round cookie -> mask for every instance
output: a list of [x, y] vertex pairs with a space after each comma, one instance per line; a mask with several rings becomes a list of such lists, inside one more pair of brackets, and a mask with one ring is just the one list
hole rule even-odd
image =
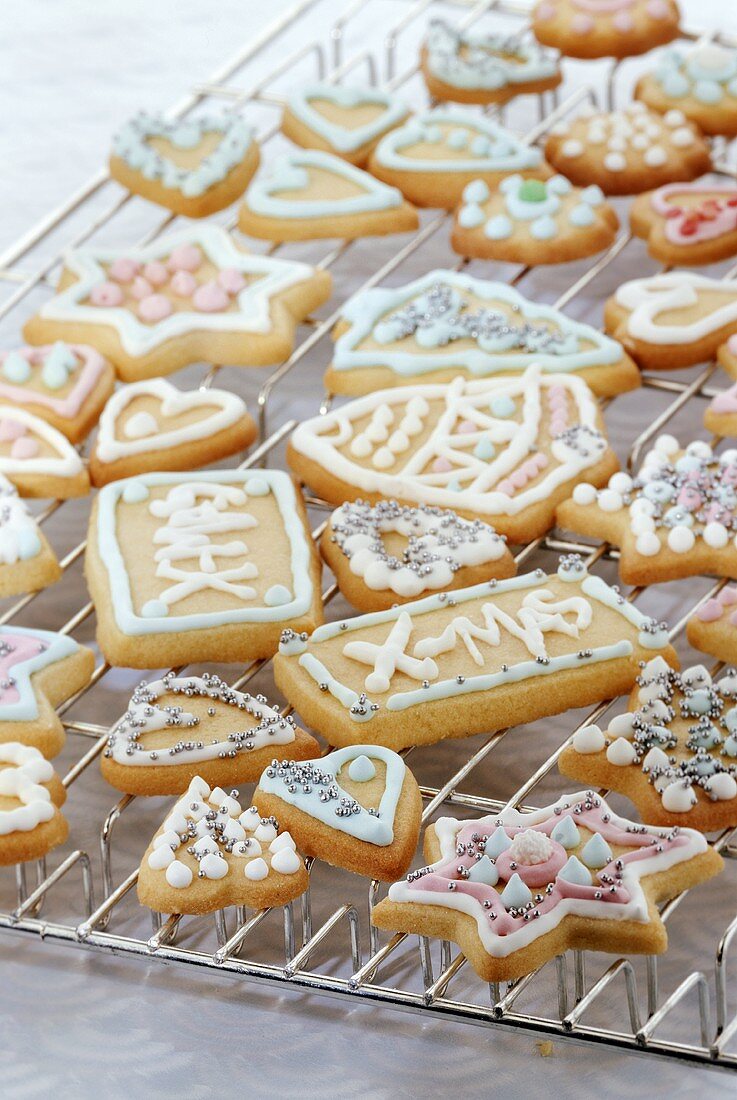
[[669, 183], [689, 181], [710, 170], [711, 159], [708, 145], [696, 126], [689, 122], [681, 111], [671, 110], [662, 115], [650, 110], [642, 103], [634, 102], [622, 110], [608, 113], [589, 107], [571, 122], [560, 122], [551, 129], [545, 148], [545, 156], [555, 169], [579, 186], [597, 184], [607, 195], [627, 195], [653, 189]]
[[441, 18], [430, 21], [421, 53], [421, 70], [430, 95], [437, 100], [479, 104], [502, 104], [517, 96], [525, 94], [539, 94], [559, 86], [562, 79], [557, 57], [543, 50], [530, 40], [520, 40], [517, 36], [491, 33], [487, 34], [456, 29]]
[[455, 213], [451, 242], [453, 249], [461, 255], [533, 266], [577, 260], [597, 253], [612, 246], [619, 224], [616, 212], [605, 202], [602, 190], [594, 184], [582, 190], [573, 187], [565, 177], [557, 175], [545, 181], [513, 176], [503, 179], [493, 194], [482, 180], [476, 180], [464, 189], [463, 201]]
[[405, 104], [392, 93], [374, 87], [324, 83], [316, 83], [298, 89], [290, 96], [283, 113], [281, 125], [282, 132], [297, 145], [332, 153], [360, 167], [365, 166], [371, 151], [382, 136], [405, 120], [409, 113]]
[[622, 58], [647, 52], [657, 46], [670, 42], [677, 36], [679, 27], [679, 12], [676, 0], [539, 0], [532, 16], [532, 30], [540, 43], [557, 48], [565, 55], [583, 59], [606, 57]]
[[636, 87], [635, 96], [654, 110], [665, 113], [672, 109], [678, 109], [707, 135], [737, 136], [737, 52], [713, 42], [701, 42], [686, 50], [675, 48], [663, 51], [654, 70], [641, 77]]
[[360, 611], [382, 610], [417, 599], [434, 592], [460, 589], [492, 579], [514, 576], [516, 566], [503, 538], [484, 522], [462, 520], [452, 511], [428, 506], [404, 507], [393, 500], [380, 501], [373, 506], [361, 500], [344, 504], [333, 513], [320, 541], [320, 553], [335, 575], [342, 594]]
[[170, 120], [160, 114], [141, 113], [124, 125], [114, 139], [109, 165], [110, 175], [130, 191], [179, 214], [194, 218], [201, 218], [231, 205], [244, 191], [259, 164], [259, 149], [250, 127], [239, 115], [232, 111], [198, 117]]

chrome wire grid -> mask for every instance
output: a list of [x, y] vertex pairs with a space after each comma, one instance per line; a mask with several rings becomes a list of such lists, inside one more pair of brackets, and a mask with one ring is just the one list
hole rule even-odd
[[[726, 829], [711, 842], [728, 860], [725, 874], [696, 893], [710, 902], [694, 910], [682, 929], [675, 915], [690, 896], [683, 893], [664, 906], [661, 917], [681, 934], [695, 923], [703, 960], [695, 969], [689, 952], [673, 967], [674, 945], [665, 956], [633, 960], [573, 951], [514, 983], [484, 985], [449, 944], [400, 934], [387, 939], [370, 926], [370, 912], [380, 895], [380, 885], [318, 864], [311, 865], [311, 887], [303, 898], [280, 911], [231, 909], [209, 918], [154, 917], [150, 936], [142, 927], [149, 918], [133, 897], [139, 859], [164, 814], [163, 800], [123, 796], [105, 813], [110, 794], [94, 765], [137, 679], [100, 662], [86, 688], [57, 709], [70, 736], [62, 757], [72, 837], [90, 842], [67, 854], [54, 852], [51, 872], [44, 861], [15, 867], [15, 883], [0, 878], [0, 931], [42, 941], [181, 964], [306, 992], [325, 994], [493, 1027], [505, 1027], [737, 1069], [735, 989], [728, 986], [727, 963], [737, 928], [734, 890], [737, 829]], [[220, 69], [170, 110], [175, 118], [212, 99], [266, 118], [257, 135], [262, 146], [277, 138], [285, 79], [342, 81], [348, 74], [396, 89], [417, 84], [416, 46], [404, 48], [410, 34], [418, 41], [427, 18], [449, 8], [429, 0], [355, 0], [314, 39], [307, 34], [333, 5], [327, 0], [299, 0]], [[554, 748], [529, 775], [538, 741], [517, 730], [407, 752], [424, 796], [423, 826], [440, 810], [463, 816], [545, 804], [537, 788], [556, 780], [555, 763], [576, 729], [603, 716], [611, 703], [605, 700], [590, 713], [545, 720]], [[149, 205], [122, 193], [102, 170], [0, 255], [0, 281], [9, 289], [0, 310], [9, 343], [42, 295], [51, 294], [64, 249], [82, 244], [113, 227], [120, 243], [132, 243], [123, 226], [128, 213]], [[328, 362], [329, 333], [339, 313], [344, 280], [337, 278], [329, 314], [303, 323], [294, 352], [255, 391], [262, 440], [243, 465], [280, 464], [283, 444], [297, 422], [292, 415], [268, 436], [268, 426], [294, 402], [309, 361]], [[95, 608], [71, 602], [84, 587], [78, 572], [86, 543], [75, 540], [61, 560], [65, 580], [50, 590], [6, 603], [0, 621], [55, 628], [91, 643]], [[324, 268], [350, 271], [355, 253], [369, 248], [385, 261], [350, 292], [388, 281], [406, 281], [428, 266], [424, 249], [448, 222], [447, 213], [423, 212], [421, 228], [407, 243], [339, 242], [323, 255], [297, 253]], [[663, 407], [638, 434], [627, 453], [627, 468], [637, 466], [645, 445], [664, 429], [695, 409], [698, 428], [715, 364], [678, 375], [643, 375], [643, 385]], [[534, 142], [586, 100], [605, 106], [616, 104], [625, 63], [602, 62], [596, 86], [526, 98], [526, 140]], [[560, 268], [540, 287], [524, 288], [532, 299], [554, 286], [554, 306], [586, 310], [592, 283], [603, 283], [599, 301], [621, 281], [631, 235], [623, 229], [612, 247], [559, 292]], [[553, 533], [517, 550], [518, 568], [553, 567], [558, 553], [580, 552], [608, 579], [615, 579], [617, 550], [572, 541]], [[667, 590], [675, 643], [680, 641], [690, 612], [726, 582], [702, 577]], [[451, 13], [465, 27], [492, 11], [522, 34], [529, 5], [515, 0], [487, 0]], [[86, 528], [87, 505], [56, 501], [39, 514], [58, 549], [61, 535]], [[346, 55], [360, 20], [379, 7], [390, 16], [379, 46]], [[240, 82], [297, 27], [304, 42], [244, 88]], [[268, 662], [254, 662], [233, 683], [275, 696]], [[258, 384], [259, 373], [229, 370], [226, 385], [239, 391]], [[177, 219], [159, 214], [154, 224], [136, 236], [140, 243], [154, 239]], [[516, 776], [504, 751], [522, 738], [528, 750]], [[714, 143], [719, 171], [736, 176], [729, 146]], [[525, 267], [500, 276], [513, 285], [536, 282], [537, 272]], [[307, 495], [320, 537], [328, 505]], [[220, 370], [215, 366], [196, 375], [199, 385], [210, 386]], [[323, 593], [325, 605], [342, 600], [333, 583]], [[651, 599], [652, 590], [633, 589], [628, 600]], [[134, 869], [121, 878], [115, 867], [121, 862]], [[232, 683], [233, 667], [216, 670]], [[286, 252], [289, 246], [271, 246], [269, 253]], [[642, 423], [642, 401], [632, 417]], [[455, 270], [472, 265], [453, 258]], [[530, 128], [530, 103], [538, 113]], [[234, 228], [232, 211], [222, 224]], [[463, 788], [474, 773], [474, 790]]]

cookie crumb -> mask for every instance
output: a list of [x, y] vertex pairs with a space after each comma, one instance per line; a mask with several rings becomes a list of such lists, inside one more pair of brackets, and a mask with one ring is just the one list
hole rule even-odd
[[552, 1041], [548, 1040], [537, 1040], [535, 1045], [540, 1056], [546, 1058], [553, 1056], [554, 1048]]

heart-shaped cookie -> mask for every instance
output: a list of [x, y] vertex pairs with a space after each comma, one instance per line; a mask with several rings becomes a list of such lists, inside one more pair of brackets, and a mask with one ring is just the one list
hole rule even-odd
[[0, 354], [0, 401], [21, 406], [52, 425], [74, 443], [84, 439], [97, 421], [104, 403], [113, 391], [115, 376], [111, 365], [93, 348], [80, 344], [67, 344], [60, 340], [56, 344], [39, 347], [26, 346]]
[[733, 183], [713, 183], [696, 182], [670, 184], [638, 196], [630, 207], [630, 220], [633, 233], [647, 240], [649, 254], [669, 265], [687, 265], [716, 263], [737, 253], [737, 186]]
[[178, 213], [191, 217], [202, 217], [226, 207], [242, 194], [259, 164], [259, 150], [251, 129], [242, 117], [232, 111], [191, 118], [170, 120], [161, 115], [142, 112], [126, 124], [114, 138], [110, 164], [110, 174], [129, 190]]
[[59, 810], [66, 798], [66, 791], [51, 765], [36, 748], [16, 742], [0, 743], [0, 864], [7, 865], [38, 859], [65, 840], [68, 834], [68, 823]]
[[233, 905], [257, 909], [284, 905], [301, 895], [308, 886], [308, 875], [290, 833], [281, 831], [275, 818], [261, 818], [255, 806], [243, 811], [234, 791], [229, 794], [220, 788], [211, 789], [201, 777], [195, 777], [184, 796], [177, 802], [154, 837], [143, 858], [138, 876], [138, 896], [142, 904], [158, 912], [193, 914], [209, 913]]
[[331, 152], [359, 166], [365, 165], [371, 150], [381, 136], [404, 120], [408, 114], [406, 106], [393, 94], [374, 87], [317, 83], [300, 88], [291, 95], [285, 108], [281, 124], [283, 133], [298, 145]]
[[300, 762], [276, 760], [265, 770], [254, 793], [254, 803], [262, 813], [277, 816], [296, 838], [301, 850], [326, 862], [373, 878], [388, 881], [405, 872], [415, 852], [420, 825], [421, 796], [415, 779], [399, 755], [383, 746], [355, 745], [337, 750], [322, 758]]
[[63, 726], [54, 708], [68, 699], [87, 684], [94, 668], [94, 656], [90, 650], [79, 645], [67, 635], [13, 626], [0, 627], [0, 744], [17, 741], [37, 748], [48, 758], [55, 756], [64, 744]]
[[24, 409], [0, 404], [0, 474], [5, 476], [15, 485], [22, 496], [65, 499], [86, 494], [90, 486], [88, 473], [79, 455], [67, 438], [48, 423]]
[[102, 774], [111, 785], [127, 793], [142, 795], [180, 794], [197, 774], [214, 786], [256, 781], [276, 752], [292, 759], [307, 759], [320, 751], [317, 741], [294, 724], [292, 717], [284, 717], [269, 706], [262, 695], [255, 696], [235, 690], [214, 675], [182, 677], [169, 672], [161, 680], [138, 684], [123, 717], [112, 730], [101, 763]]
[[239, 228], [251, 236], [278, 241], [339, 237], [343, 239], [408, 231], [418, 228], [417, 212], [396, 188], [390, 187], [343, 159], [321, 150], [296, 150], [278, 161], [269, 177], [252, 182], [239, 213]]
[[197, 469], [243, 450], [252, 442], [257, 433], [256, 425], [248, 413], [244, 401], [234, 393], [206, 388], [183, 393], [164, 379], [149, 379], [124, 386], [111, 397], [102, 413], [98, 433], [90, 457], [90, 472], [94, 485], [101, 486], [111, 481], [149, 471]]

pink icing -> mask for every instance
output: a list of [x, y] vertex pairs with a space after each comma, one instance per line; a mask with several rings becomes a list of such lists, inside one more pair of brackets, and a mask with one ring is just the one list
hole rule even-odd
[[[719, 620], [723, 615], [725, 608], [734, 606], [737, 602], [737, 587], [728, 585], [719, 592], [716, 597], [708, 600], [698, 608], [695, 614], [700, 621], [707, 622], [713, 622]], [[736, 626], [734, 611], [729, 619], [731, 624]]]
[[[639, 831], [628, 831], [613, 822], [607, 805], [597, 798], [562, 810], [534, 827], [548, 835], [564, 817], [571, 817], [576, 826], [584, 828], [593, 834], [598, 832], [608, 844], [627, 849], [595, 874], [592, 886], [577, 885], [560, 878], [549, 879], [553, 889], [534, 899], [534, 908], [541, 916], [555, 909], [563, 898], [575, 898], [599, 904], [602, 918], [606, 918], [608, 904], [625, 904], [631, 900], [631, 894], [622, 881], [622, 871], [626, 865], [650, 857], [654, 846], [670, 849], [689, 845], [689, 838], [675, 831], [669, 832], [645, 826], [635, 826]], [[496, 935], [502, 937], [513, 933], [529, 922], [529, 914], [518, 911], [508, 911], [501, 899], [505, 867], [502, 853], [495, 862], [501, 880], [497, 888], [462, 877], [457, 868], [469, 868], [476, 863], [474, 837], [488, 838], [501, 827], [488, 817], [466, 823], [456, 836], [456, 853], [446, 862], [406, 883], [409, 890], [448, 895], [448, 881], [454, 882], [454, 891], [472, 897], [482, 905]], [[513, 835], [525, 826], [507, 826], [505, 832]], [[522, 878], [522, 866], [516, 871]]]
[[584, 11], [594, 14], [607, 14], [624, 11], [634, 6], [637, 0], [572, 0], [574, 6]]
[[650, 17], [656, 19], [663, 19], [668, 18], [670, 11], [668, 3], [664, 0], [648, 0], [645, 10]]
[[[737, 188], [717, 187], [707, 184], [685, 183], [667, 185], [654, 191], [651, 197], [651, 204], [654, 211], [666, 219], [664, 230], [665, 237], [670, 243], [683, 246], [720, 237], [737, 229]], [[680, 206], [672, 200], [676, 195], [700, 194], [706, 197], [698, 207]]]
[[115, 281], [126, 284], [131, 282], [139, 272], [140, 268], [140, 264], [136, 261], [132, 259], [124, 257], [118, 257], [111, 264], [109, 270], [110, 277]]
[[733, 612], [729, 617], [729, 621], [731, 626], [737, 626], [737, 612]]
[[727, 347], [728, 351], [732, 354], [737, 355], [737, 334], [730, 336], [727, 342]]
[[188, 271], [180, 270], [173, 275], [170, 283], [171, 289], [176, 295], [183, 297], [188, 297], [192, 296], [198, 286], [197, 281], [193, 275]]
[[555, 18], [556, 14], [556, 10], [554, 6], [546, 0], [543, 0], [536, 9], [534, 15], [535, 20], [546, 22]]
[[[48, 395], [40, 391], [32, 390], [0, 380], [0, 399], [10, 400], [18, 404], [38, 405], [49, 409], [62, 418], [72, 419], [78, 415], [83, 404], [98, 382], [105, 368], [105, 360], [95, 349], [79, 344], [69, 344], [69, 348], [82, 363], [76, 383], [66, 397], [61, 398]], [[42, 366], [46, 357], [52, 350], [52, 345], [36, 347], [24, 347], [19, 350], [32, 366]], [[7, 353], [0, 353], [0, 365], [1, 365]]]
[[93, 305], [101, 307], [115, 307], [119, 305], [123, 302], [124, 296], [122, 289], [117, 283], [110, 281], [105, 281], [93, 287], [90, 293], [90, 300]]
[[242, 273], [234, 268], [225, 268], [220, 271], [217, 277], [218, 284], [230, 295], [235, 295], [241, 292], [246, 285], [246, 281]]
[[737, 412], [737, 384], [717, 395], [712, 401], [710, 407], [713, 412], [725, 414]]
[[696, 488], [691, 485], [685, 484], [681, 489], [678, 495], [677, 503], [690, 511], [698, 510], [702, 503], [703, 498]]
[[196, 309], [203, 312], [219, 312], [227, 308], [229, 304], [229, 298], [226, 292], [215, 282], [209, 282], [201, 284], [194, 293], [192, 299], [193, 304]]
[[145, 277], [152, 286], [157, 287], [165, 285], [169, 278], [169, 271], [166, 265], [160, 261], [150, 261], [144, 266], [143, 273]]
[[166, 296], [161, 294], [151, 294], [140, 301], [138, 308], [138, 315], [144, 322], [151, 323], [155, 323], [164, 319], [172, 313], [173, 309], [172, 304]]
[[14, 441], [26, 434], [27, 428], [25, 424], [11, 418], [2, 418], [0, 421], [0, 442], [5, 442]]
[[38, 443], [33, 438], [26, 436], [18, 438], [13, 442], [10, 453], [11, 458], [16, 459], [25, 459], [32, 458], [38, 454], [39, 450]]
[[153, 286], [144, 276], [139, 276], [134, 279], [131, 291], [132, 295], [140, 301], [153, 293]]
[[172, 252], [168, 261], [168, 267], [172, 272], [181, 270], [193, 272], [198, 270], [202, 263], [202, 255], [201, 251], [197, 246], [189, 244], [184, 244], [176, 247]]
[[634, 26], [634, 23], [631, 15], [626, 12], [621, 12], [614, 15], [612, 22], [613, 27], [622, 33], [626, 33], [632, 30]]
[[0, 701], [4, 706], [17, 702], [20, 698], [20, 693], [17, 686], [16, 681], [10, 673], [14, 667], [37, 656], [49, 647], [46, 643], [30, 636], [19, 634], [14, 634], [6, 630], [2, 636], [3, 645], [0, 649]]
[[595, 25], [593, 18], [589, 15], [582, 13], [578, 13], [573, 16], [571, 23], [571, 28], [575, 33], [582, 34], [586, 34], [592, 31]]
[[554, 880], [558, 873], [567, 861], [568, 857], [566, 850], [556, 841], [551, 840], [553, 851], [549, 859], [539, 864], [531, 864], [513, 863], [508, 849], [502, 852], [495, 860], [495, 866], [501, 878], [507, 880], [516, 872], [525, 884], [531, 888], [539, 888]]
[[453, 467], [449, 460], [442, 456], [440, 456], [433, 461], [432, 468], [433, 471], [439, 473], [449, 472]]
[[473, 422], [469, 420], [463, 420], [458, 427], [458, 432], [465, 434], [473, 433], [477, 431], [477, 425]]
[[728, 585], [721, 590], [717, 598], [722, 606], [732, 606], [737, 604], [737, 587]]

